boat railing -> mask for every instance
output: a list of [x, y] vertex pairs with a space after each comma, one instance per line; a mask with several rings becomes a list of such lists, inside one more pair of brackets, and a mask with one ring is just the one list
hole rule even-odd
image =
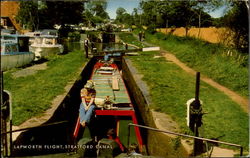
[[140, 125], [131, 123], [129, 123], [128, 126], [128, 148], [130, 144], [130, 127], [133, 126], [146, 129], [151, 130], [156, 132], [160, 132], [174, 135], [179, 136], [185, 137], [187, 138], [191, 138], [204, 141], [209, 142], [215, 143], [222, 144], [230, 146], [232, 146], [236, 147], [240, 149], [240, 156], [243, 156], [243, 147], [241, 145], [225, 142], [211, 139], [205, 138], [194, 136], [184, 134], [170, 131], [164, 130], [162, 130], [154, 128], [147, 126]]

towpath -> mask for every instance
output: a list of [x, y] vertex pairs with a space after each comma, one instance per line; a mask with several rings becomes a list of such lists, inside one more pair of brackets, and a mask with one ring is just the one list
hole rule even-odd
[[[210, 78], [202, 74], [201, 75], [201, 80], [205, 82], [211, 86], [217, 89], [225, 94], [229, 97], [235, 102], [240, 105], [243, 110], [248, 113], [249, 113], [249, 101], [248, 99], [241, 96], [235, 92], [224, 86], [216, 82]], [[179, 60], [179, 59], [175, 57], [175, 55], [165, 50], [161, 49], [160, 51], [162, 54], [166, 59], [167, 60], [172, 62], [179, 66], [181, 68], [188, 73], [194, 75], [196, 75], [196, 71], [193, 69], [189, 67], [184, 63]], [[150, 46], [154, 46], [153, 44], [149, 43], [145, 42], [147, 41], [142, 41], [143, 44]], [[139, 38], [134, 34], [133, 33], [134, 37]]]

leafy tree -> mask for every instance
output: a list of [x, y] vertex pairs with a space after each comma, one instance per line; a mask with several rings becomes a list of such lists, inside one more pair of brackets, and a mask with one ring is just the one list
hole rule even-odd
[[83, 22], [86, 26], [90, 26], [89, 27], [94, 25], [95, 23], [94, 16], [93, 15], [89, 10], [85, 10], [83, 14]]
[[137, 26], [140, 26], [140, 15], [138, 15], [138, 9], [136, 8], [134, 8], [132, 14], [133, 22], [132, 23]]
[[84, 9], [84, 3], [82, 2], [54, 1], [36, 2], [38, 1], [20, 1], [20, 8], [17, 17], [16, 17], [18, 21], [29, 29], [34, 30], [36, 29], [51, 28], [56, 24], [64, 26], [66, 24], [77, 24], [81, 22], [82, 22], [82, 13]]
[[90, 1], [86, 6], [86, 8], [83, 14], [84, 22], [86, 24], [89, 26], [94, 26], [98, 23], [101, 23], [106, 21], [109, 17], [108, 13], [106, 12], [107, 2], [104, 0], [102, 1]]
[[205, 10], [207, 11], [212, 10], [218, 7], [222, 4], [217, 1], [209, 1], [201, 0], [195, 1], [191, 0], [187, 0], [185, 1], [150, 1], [142, 2], [140, 3], [141, 7], [143, 10], [143, 25], [155, 25], [155, 27], [185, 27], [186, 31], [186, 35], [188, 34], [188, 30], [189, 30], [191, 26], [198, 26], [199, 28], [202, 26], [207, 26], [212, 25], [212, 20], [213, 20], [210, 15], [205, 12]]
[[34, 1], [21, 1], [20, 4], [20, 8], [16, 17], [16, 20], [24, 27], [33, 31], [34, 30], [38, 28], [38, 4], [33, 2]]
[[115, 22], [118, 23], [126, 24], [130, 26], [133, 24], [133, 16], [131, 16], [131, 15], [127, 13], [125, 9], [121, 7], [119, 7], [116, 11], [116, 18]]
[[233, 1], [229, 4], [231, 4], [232, 8], [225, 16], [223, 19], [224, 24], [233, 32], [233, 43], [236, 48], [241, 51], [245, 53], [248, 53], [249, 47], [249, 28], [248, 9], [246, 3], [242, 1]]
[[82, 22], [82, 14], [84, 10], [84, 4], [83, 2], [71, 1], [73, 2], [67, 1], [46, 1], [46, 4], [47, 8], [46, 13], [47, 17], [51, 17], [49, 18], [52, 23], [52, 24], [56, 24], [64, 26], [66, 24], [77, 24], [81, 22]]
[[126, 14], [126, 10], [124, 8], [120, 7], [116, 10], [117, 17], [118, 16], [120, 16], [124, 14], [125, 12]]
[[125, 13], [127, 13], [125, 9], [121, 7], [119, 7], [116, 11], [116, 17], [115, 22], [118, 23], [123, 23], [127, 21], [125, 19], [124, 21], [124, 17]]

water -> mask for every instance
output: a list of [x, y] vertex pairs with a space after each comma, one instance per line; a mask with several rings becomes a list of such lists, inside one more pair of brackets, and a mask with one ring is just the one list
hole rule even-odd
[[66, 53], [78, 50], [81, 51], [85, 51], [84, 48], [84, 43], [80, 42], [65, 42], [63, 43], [64, 47], [64, 52], [66, 52]]

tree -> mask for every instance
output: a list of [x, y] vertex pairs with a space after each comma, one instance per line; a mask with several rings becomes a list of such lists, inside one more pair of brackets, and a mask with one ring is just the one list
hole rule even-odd
[[124, 23], [124, 15], [126, 12], [126, 10], [124, 8], [120, 7], [118, 9], [117, 7], [116, 13], [116, 17], [115, 22], [118, 23]]
[[83, 21], [89, 26], [94, 26], [98, 23], [101, 23], [106, 21], [109, 17], [108, 13], [106, 12], [107, 2], [105, 0], [101, 1], [90, 1], [86, 6], [86, 8], [83, 14], [83, 19], [88, 21]]
[[124, 8], [120, 7], [116, 10], [117, 17], [118, 16], [120, 16], [124, 14], [125, 12], [126, 14], [126, 10]]
[[133, 16], [131, 16], [131, 15], [127, 13], [125, 9], [121, 7], [119, 7], [116, 11], [116, 18], [115, 22], [117, 23], [126, 24], [130, 26], [133, 24]]
[[226, 27], [227, 26], [233, 33], [233, 43], [235, 47], [239, 50], [244, 53], [248, 53], [249, 47], [249, 26], [248, 11], [248, 7], [245, 2], [241, 1], [232, 1], [231, 3], [232, 9], [224, 16], [223, 21]]
[[20, 23], [33, 31], [33, 30], [37, 29], [52, 28], [56, 24], [64, 26], [66, 24], [77, 24], [81, 22], [82, 22], [83, 18], [82, 17], [82, 13], [84, 9], [84, 3], [82, 2], [77, 2], [49, 1], [40, 2], [26, 1], [21, 1], [20, 4], [20, 9], [16, 18]]
[[33, 31], [36, 29], [38, 29], [38, 4], [33, 2], [34, 1], [21, 1], [20, 4], [20, 8], [16, 17], [16, 20], [24, 27]]
[[140, 26], [140, 16], [138, 14], [138, 9], [136, 8], [134, 8], [132, 14], [133, 22], [132, 23], [137, 26]]
[[82, 18], [82, 14], [84, 10], [84, 2], [80, 2], [74, 1], [71, 2], [67, 1], [46, 1], [47, 11], [46, 9], [46, 13], [45, 17], [47, 15], [52, 23], [52, 24], [56, 24], [64, 26], [66, 24], [77, 24], [81, 22], [82, 22], [83, 16]]

